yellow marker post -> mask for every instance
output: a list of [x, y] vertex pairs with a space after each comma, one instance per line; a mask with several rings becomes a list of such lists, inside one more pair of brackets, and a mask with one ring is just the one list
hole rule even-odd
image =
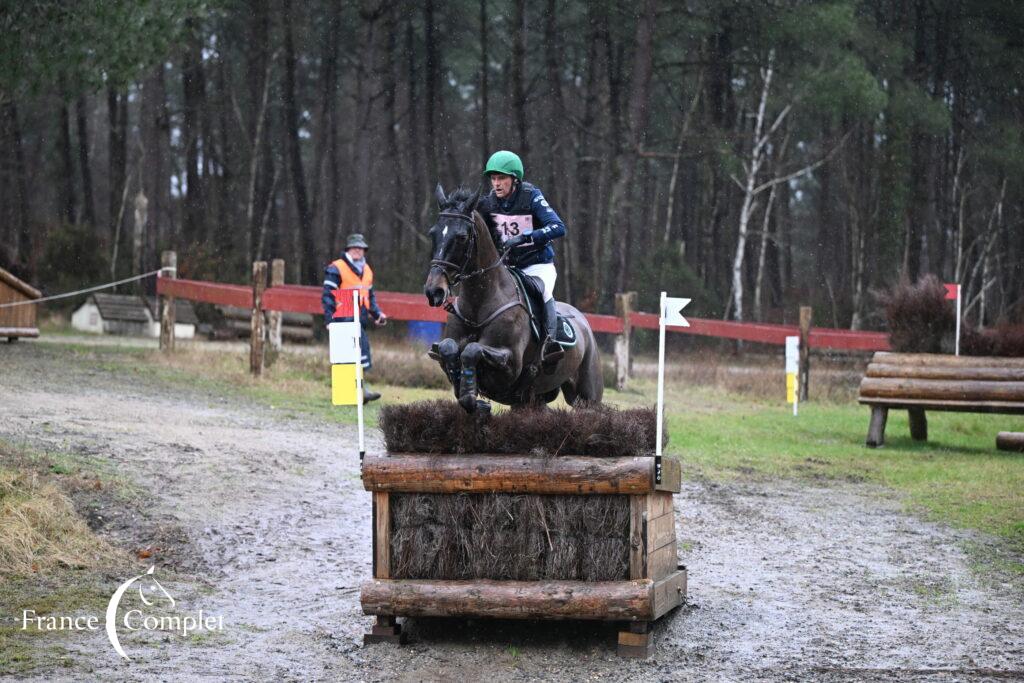
[[799, 348], [799, 336], [787, 336], [785, 342], [786, 384], [786, 400], [793, 405], [793, 415], [797, 417], [799, 395], [798, 388]]

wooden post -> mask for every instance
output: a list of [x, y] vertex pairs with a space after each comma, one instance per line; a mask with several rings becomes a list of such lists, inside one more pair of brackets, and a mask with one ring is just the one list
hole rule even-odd
[[802, 403], [808, 401], [809, 387], [809, 336], [812, 318], [812, 308], [808, 306], [801, 306], [799, 309], [799, 334], [800, 338], [799, 357], [799, 371], [798, 375], [799, 383], [799, 399]]
[[[174, 331], [176, 321], [175, 298], [171, 296], [161, 295], [160, 300], [161, 322], [159, 347], [162, 352], [169, 353], [174, 351], [175, 343], [175, 335]], [[161, 259], [162, 272], [159, 277], [170, 279], [176, 279], [176, 251], [163, 251]]]
[[258, 377], [262, 374], [264, 359], [264, 343], [266, 331], [262, 305], [263, 294], [266, 288], [267, 276], [267, 263], [263, 261], [258, 261], [253, 263], [252, 279], [253, 299], [250, 334], [250, 368], [253, 375]]
[[866, 443], [867, 447], [876, 448], [884, 445], [884, 436], [887, 419], [888, 408], [878, 405], [871, 405], [871, 415]]
[[634, 307], [637, 295], [636, 292], [616, 293], [615, 298], [616, 315], [623, 319], [623, 333], [615, 338], [615, 358], [616, 388], [621, 390], [626, 387], [630, 374], [630, 342], [631, 328], [629, 316]]
[[908, 409], [910, 431], [912, 439], [916, 441], [927, 441], [927, 422], [925, 410], [919, 407], [912, 407]]
[[[283, 313], [280, 311], [270, 311], [267, 316], [268, 318], [268, 324], [269, 344], [270, 348], [275, 354], [280, 352], [282, 348], [282, 327]], [[284, 284], [285, 274], [285, 263], [283, 259], [273, 259], [271, 264], [270, 287], [280, 286]]]

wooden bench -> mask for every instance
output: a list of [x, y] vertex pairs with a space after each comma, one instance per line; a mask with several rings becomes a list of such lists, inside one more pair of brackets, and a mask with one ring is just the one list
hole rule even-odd
[[911, 436], [914, 440], [927, 441], [926, 411], [1024, 414], [1024, 359], [1008, 358], [955, 356], [942, 354], [914, 354], [879, 352], [873, 356], [859, 389], [859, 403], [871, 406], [872, 410], [866, 444], [870, 447], [883, 446], [888, 409], [908, 409]]

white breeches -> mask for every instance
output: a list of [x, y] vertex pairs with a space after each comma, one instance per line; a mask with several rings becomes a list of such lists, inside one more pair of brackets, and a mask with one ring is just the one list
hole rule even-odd
[[523, 268], [523, 272], [528, 275], [540, 278], [543, 282], [544, 288], [544, 301], [547, 302], [553, 298], [553, 292], [557, 276], [555, 265], [552, 263], [543, 263], [541, 264], [536, 264]]

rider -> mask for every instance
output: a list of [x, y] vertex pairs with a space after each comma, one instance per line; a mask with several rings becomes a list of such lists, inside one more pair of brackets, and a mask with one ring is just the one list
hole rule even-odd
[[510, 252], [508, 262], [526, 274], [537, 277], [542, 281], [547, 337], [544, 343], [542, 355], [544, 365], [550, 367], [563, 357], [564, 351], [556, 341], [557, 317], [553, 292], [557, 276], [552, 241], [565, 235], [565, 225], [537, 187], [524, 181], [524, 166], [519, 156], [511, 151], [502, 150], [493, 153], [487, 162], [484, 173], [490, 180], [492, 191], [481, 199], [477, 207], [504, 248]]

